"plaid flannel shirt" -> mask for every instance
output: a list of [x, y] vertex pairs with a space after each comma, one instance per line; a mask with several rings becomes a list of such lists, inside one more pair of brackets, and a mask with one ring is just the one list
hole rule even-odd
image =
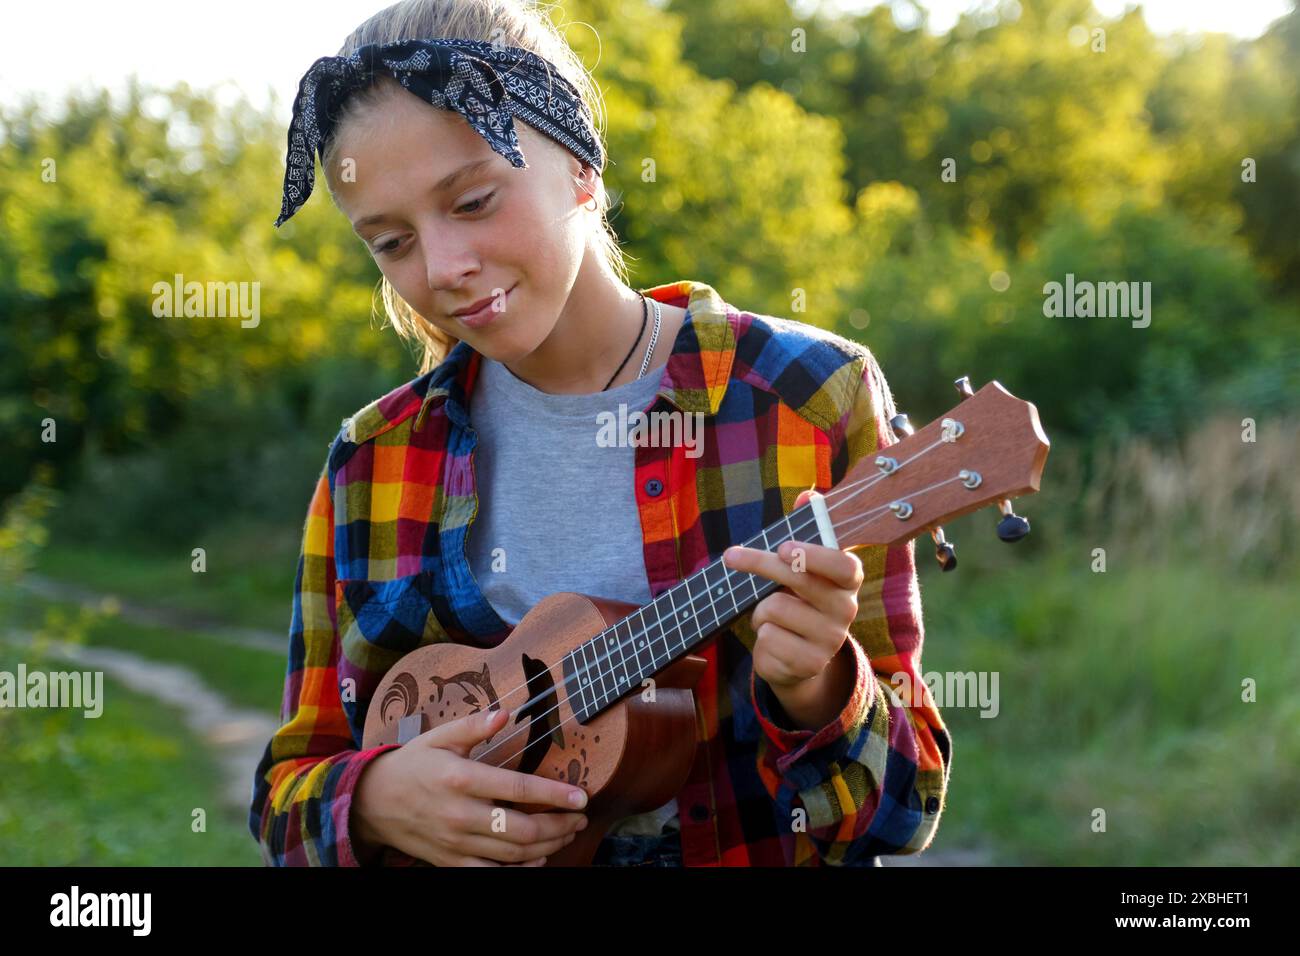
[[[477, 510], [468, 406], [481, 356], [461, 341], [437, 368], [389, 393], [348, 419], [334, 441], [309, 506], [296, 579], [281, 720], [255, 772], [249, 824], [269, 865], [357, 865], [350, 838], [349, 809], [358, 778], [370, 760], [392, 747], [361, 749], [366, 711], [379, 680], [400, 657], [424, 643], [450, 640], [488, 649], [511, 633], [478, 588], [466, 558], [465, 539]], [[877, 854], [916, 853], [931, 844], [942, 812], [951, 765], [951, 738], [921, 678], [922, 614], [913, 543], [857, 549], [866, 573], [850, 638], [855, 677], [850, 698], [839, 716], [818, 730], [793, 729], [769, 686], [752, 671], [752, 609], [721, 630], [700, 654], [708, 663], [697, 686], [697, 753], [689, 780], [678, 795], [684, 866], [875, 865]], [[648, 582], [655, 597], [792, 510], [801, 489], [830, 490], [857, 460], [893, 443], [887, 424], [894, 411], [886, 381], [868, 348], [803, 323], [739, 311], [703, 283], [682, 281], [645, 290], [647, 296], [689, 310], [650, 408], [704, 413], [703, 453], [691, 458], [683, 447], [637, 447], [634, 478]], [[902, 673], [916, 693], [901, 698], [891, 692], [891, 676]], [[383, 862], [412, 861], [390, 847]]]

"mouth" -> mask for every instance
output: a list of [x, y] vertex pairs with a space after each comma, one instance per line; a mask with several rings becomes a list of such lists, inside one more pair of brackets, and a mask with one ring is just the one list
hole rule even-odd
[[505, 291], [499, 298], [502, 304], [499, 309], [494, 307], [498, 297], [492, 296], [484, 299], [480, 305], [471, 311], [453, 313], [453, 317], [458, 321], [469, 328], [476, 329], [484, 327], [508, 308], [509, 298], [518, 284]]

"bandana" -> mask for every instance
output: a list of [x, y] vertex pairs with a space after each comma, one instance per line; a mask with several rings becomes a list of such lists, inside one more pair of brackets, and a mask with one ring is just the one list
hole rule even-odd
[[602, 173], [605, 159], [588, 110], [577, 91], [550, 62], [522, 48], [454, 38], [429, 39], [365, 45], [348, 57], [321, 57], [309, 69], [300, 82], [289, 130], [282, 210], [274, 226], [279, 227], [305, 203], [314, 188], [316, 159], [332, 134], [339, 109], [351, 94], [370, 85], [377, 75], [393, 76], [409, 91], [435, 107], [458, 111], [491, 148], [518, 168], [527, 168], [512, 119], [517, 116]]

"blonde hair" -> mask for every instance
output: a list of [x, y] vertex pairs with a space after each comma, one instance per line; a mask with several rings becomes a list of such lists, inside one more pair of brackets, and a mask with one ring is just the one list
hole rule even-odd
[[[602, 94], [584, 65], [547, 15], [554, 4], [541, 4], [533, 0], [403, 0], [370, 17], [349, 36], [337, 55], [348, 56], [364, 45], [410, 39], [454, 38], [496, 43], [524, 48], [550, 62], [567, 81], [572, 83], [591, 112], [597, 134], [605, 151], [605, 114]], [[458, 341], [414, 310], [383, 277], [379, 290], [387, 320], [400, 336], [419, 349], [421, 374], [435, 368]], [[628, 273], [624, 256], [607, 216], [611, 200], [601, 178], [594, 200], [601, 227], [591, 231], [598, 254], [611, 273], [627, 284]], [[375, 108], [399, 86], [394, 82], [379, 81], [349, 97], [338, 116], [336, 131], [362, 111]], [[336, 167], [338, 135], [334, 135], [322, 153], [322, 168], [327, 171]]]

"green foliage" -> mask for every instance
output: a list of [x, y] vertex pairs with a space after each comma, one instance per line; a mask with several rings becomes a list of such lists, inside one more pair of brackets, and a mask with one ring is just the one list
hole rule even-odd
[[[104, 679], [103, 692], [108, 705], [100, 717], [88, 720], [77, 710], [0, 708], [0, 750], [5, 756], [5, 773], [0, 775], [0, 838], [6, 866], [257, 866], [261, 862], [242, 815], [221, 803], [221, 773], [199, 738], [183, 730], [174, 710], [130, 691], [113, 680]], [[0, 642], [0, 670], [14, 671], [21, 659], [30, 671], [67, 669], [65, 664], [53, 659], [40, 659]], [[192, 832], [192, 809], [206, 810], [206, 832]]]
[[[1284, 623], [1294, 619], [1295, 430], [1286, 424], [1300, 397], [1300, 249], [1296, 229], [1300, 183], [1300, 14], [1293, 10], [1257, 39], [1152, 35], [1136, 8], [1107, 21], [1085, 0], [987, 4], [941, 36], [899, 25], [885, 4], [855, 15], [825, 3], [801, 19], [786, 0], [563, 0], [554, 15], [605, 93], [611, 163], [604, 177], [635, 285], [702, 279], [741, 309], [809, 322], [866, 343], [878, 354], [899, 405], [921, 424], [954, 405], [951, 379], [996, 380], [1037, 405], [1053, 446], [1041, 492], [1024, 505], [1036, 532], [1010, 552], [995, 540], [987, 513], [954, 523], [963, 571], [938, 578], [926, 556], [927, 669], [1000, 669], [1005, 702], [999, 721], [944, 709], [958, 743], [946, 832], [982, 844], [994, 833], [1010, 862], [1255, 863], [1294, 859], [1295, 711]], [[32, 569], [137, 601], [283, 632], [306, 503], [341, 419], [416, 374], [413, 355], [372, 318], [378, 268], [323, 191], [277, 231], [285, 136], [281, 120], [244, 102], [221, 107], [207, 92], [132, 85], [120, 103], [98, 94], [71, 97], [55, 115], [28, 104], [0, 109], [0, 567], [6, 581]], [[69, 727], [65, 714], [0, 715], [0, 746], [21, 772], [0, 776], [0, 840], [39, 864], [158, 862], [256, 862], [241, 819], [201, 846], [183, 817], [168, 831], [156, 795], [196, 807], [210, 801], [216, 773], [168, 711], [115, 689], [113, 717]], [[198, 667], [229, 696], [252, 705], [278, 699], [284, 660], [211, 640], [32, 606], [12, 607], [14, 623]], [[1044, 285], [1064, 278], [1151, 283], [1151, 323], [1044, 315]], [[260, 321], [155, 315], [158, 287], [178, 276], [202, 283], [258, 283]], [[1238, 703], [1236, 680], [1260, 675], [1260, 704]], [[1112, 835], [1100, 838], [1087, 828], [1093, 807], [1108, 808]], [[1100, 545], [1114, 562], [1108, 575], [1085, 570]], [[210, 575], [188, 570], [193, 547], [206, 548]], [[1238, 435], [1245, 417], [1260, 422], [1256, 445]]]

